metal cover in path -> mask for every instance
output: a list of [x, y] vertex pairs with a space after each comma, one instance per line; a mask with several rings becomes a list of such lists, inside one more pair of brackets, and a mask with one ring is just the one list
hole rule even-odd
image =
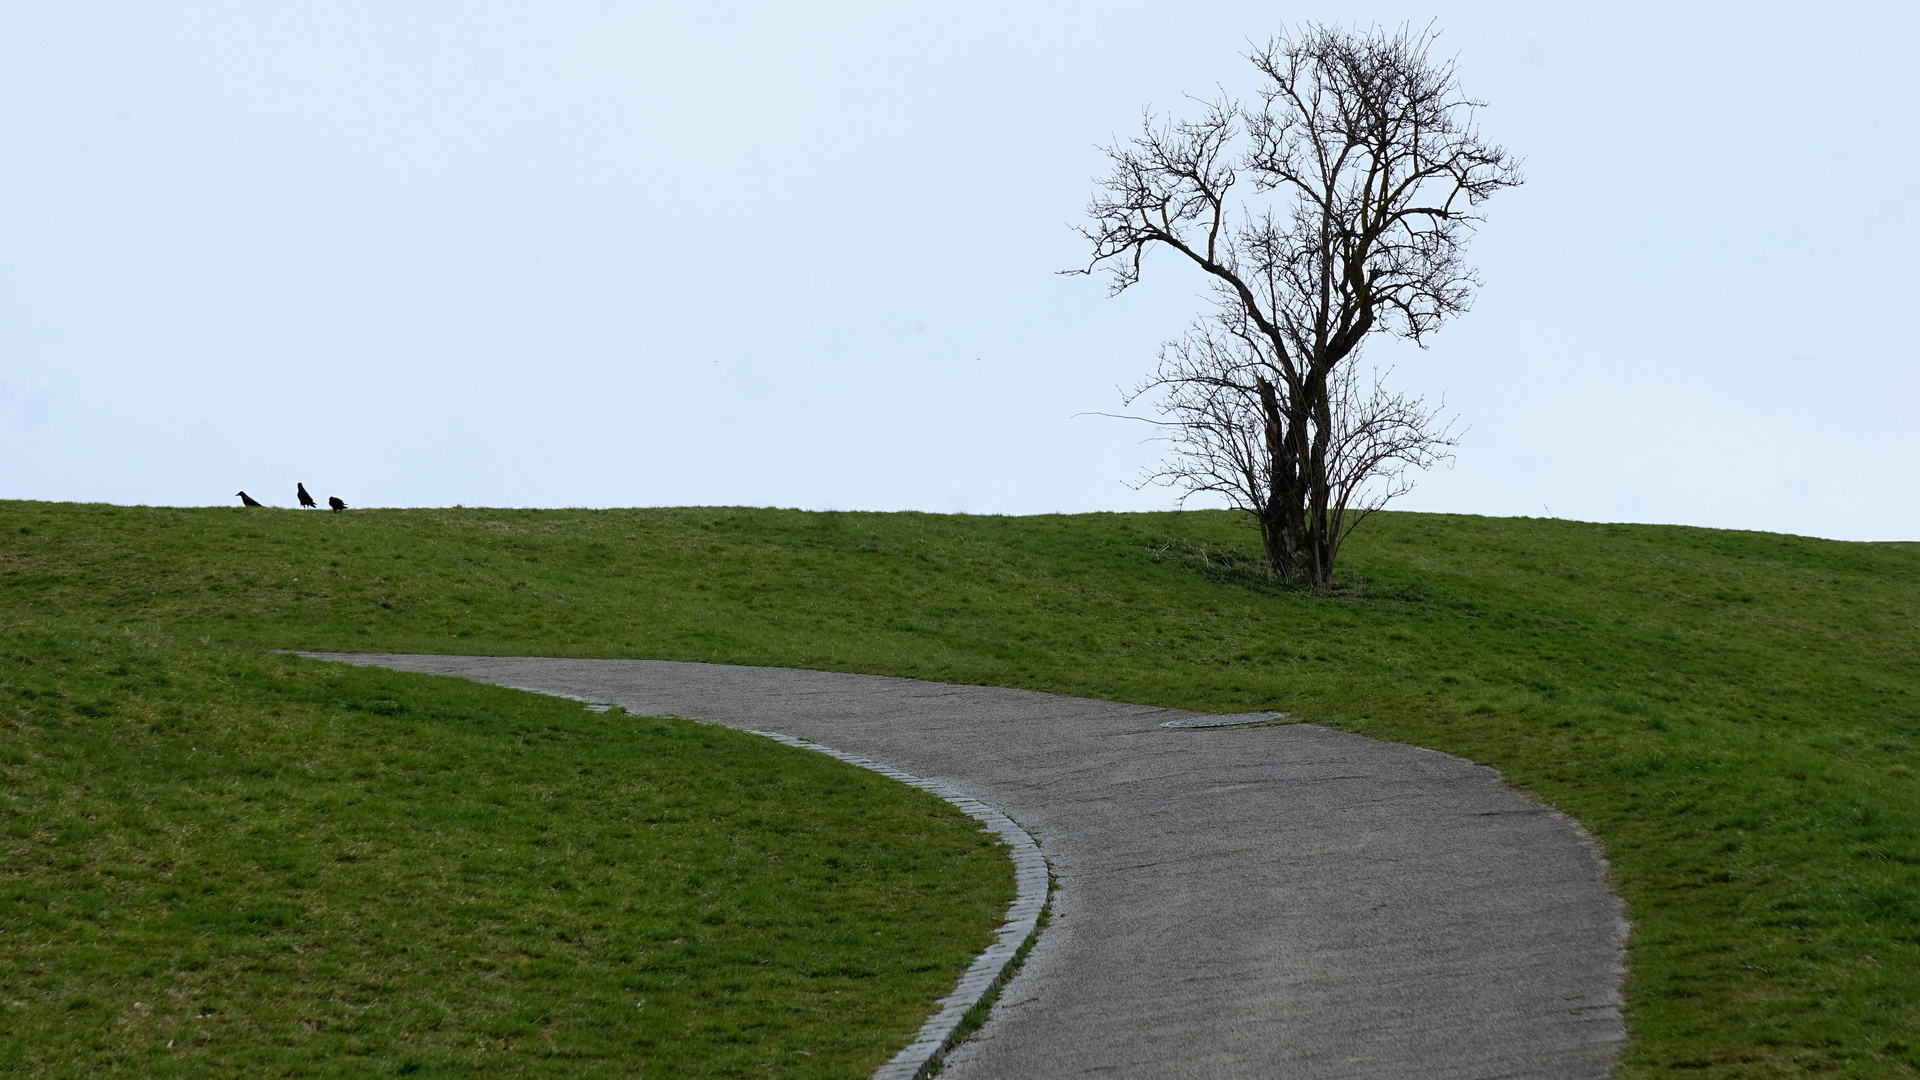
[[1296, 720], [1291, 714], [1280, 712], [1254, 712], [1239, 714], [1205, 715], [1167, 721], [1160, 724], [1161, 728], [1181, 728], [1194, 729], [1240, 727]]

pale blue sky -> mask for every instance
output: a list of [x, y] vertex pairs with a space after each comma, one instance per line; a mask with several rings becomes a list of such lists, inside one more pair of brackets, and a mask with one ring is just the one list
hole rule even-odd
[[1491, 102], [1483, 126], [1526, 159], [1527, 187], [1498, 197], [1472, 253], [1486, 280], [1476, 308], [1421, 351], [1375, 348], [1405, 385], [1440, 394], [1471, 428], [1452, 468], [1429, 475], [1403, 508], [1769, 529], [1853, 539], [1920, 539], [1920, 368], [1909, 329], [1916, 239], [1917, 10], [1910, 5], [1378, 4], [1040, 5], [192, 4], [0, 4], [0, 496], [192, 505], [229, 503], [236, 488], [286, 506], [296, 480], [359, 505], [755, 505], [1016, 513], [1169, 507], [1171, 492], [1125, 486], [1157, 452], [1136, 426], [1100, 418], [1195, 309], [1202, 283], [1167, 259], [1120, 300], [1094, 280], [1055, 275], [1086, 257], [1072, 231], [1102, 163], [1095, 146], [1186, 93], [1251, 90], [1245, 45], [1295, 19], [1437, 22], [1470, 92]]

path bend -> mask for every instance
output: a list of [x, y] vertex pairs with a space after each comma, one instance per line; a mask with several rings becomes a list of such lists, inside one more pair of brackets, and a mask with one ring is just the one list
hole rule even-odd
[[942, 1078], [1140, 1077], [1460, 1080], [1605, 1078], [1625, 1035], [1620, 1012], [1626, 926], [1597, 847], [1572, 820], [1507, 786], [1495, 771], [1452, 756], [1306, 724], [1234, 729], [1162, 729], [1158, 724], [1194, 713], [1033, 692], [838, 673], [656, 661], [300, 653], [310, 658], [452, 676], [618, 704], [635, 714], [676, 716], [779, 732], [838, 747], [966, 792], [1010, 815], [1038, 839], [1059, 881], [1050, 926], [980, 1032], [947, 1057]]

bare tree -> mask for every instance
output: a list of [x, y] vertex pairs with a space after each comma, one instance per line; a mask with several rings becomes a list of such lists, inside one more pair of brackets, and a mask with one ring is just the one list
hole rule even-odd
[[1258, 106], [1223, 99], [1204, 104], [1198, 120], [1159, 123], [1149, 112], [1138, 137], [1107, 149], [1114, 168], [1089, 205], [1091, 261], [1081, 273], [1108, 270], [1115, 294], [1139, 282], [1146, 252], [1163, 246], [1211, 276], [1214, 308], [1185, 338], [1163, 347], [1158, 370], [1133, 395], [1157, 394], [1176, 454], [1154, 477], [1193, 493], [1216, 492], [1257, 519], [1272, 570], [1303, 585], [1327, 587], [1341, 542], [1362, 517], [1408, 487], [1407, 471], [1442, 459], [1455, 440], [1425, 404], [1358, 377], [1356, 362], [1367, 336], [1385, 333], [1421, 344], [1449, 317], [1466, 311], [1476, 279], [1461, 250], [1482, 218], [1476, 208], [1495, 191], [1521, 183], [1516, 161], [1503, 149], [1482, 140], [1473, 119], [1481, 103], [1463, 96], [1451, 63], [1430, 60], [1433, 31], [1352, 32], [1310, 23], [1249, 56], [1263, 78]]

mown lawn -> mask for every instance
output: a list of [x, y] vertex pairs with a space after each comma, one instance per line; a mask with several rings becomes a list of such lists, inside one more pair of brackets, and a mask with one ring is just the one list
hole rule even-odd
[[1008, 518], [751, 510], [251, 512], [0, 503], [0, 596], [10, 627], [61, 619], [104, 636], [153, 637], [311, 680], [345, 677], [265, 656], [269, 648], [642, 657], [798, 666], [1027, 687], [1204, 710], [1284, 709], [1317, 721], [1483, 760], [1579, 819], [1603, 841], [1635, 923], [1626, 1076], [1904, 1076], [1920, 1067], [1920, 759], [1920, 544], [1849, 544], [1698, 529], [1404, 514], [1378, 515], [1348, 545], [1346, 591], [1323, 599], [1278, 588], [1249, 566], [1258, 543], [1242, 521], [1223, 513]]
[[300, 661], [155, 624], [118, 624], [97, 612], [26, 611], [10, 593], [0, 623], [0, 1072], [47, 1076], [863, 1076], [902, 1047], [995, 929], [1012, 893], [1010, 865], [972, 821], [936, 799], [835, 760], [722, 728], [588, 711], [574, 703], [461, 682]]

